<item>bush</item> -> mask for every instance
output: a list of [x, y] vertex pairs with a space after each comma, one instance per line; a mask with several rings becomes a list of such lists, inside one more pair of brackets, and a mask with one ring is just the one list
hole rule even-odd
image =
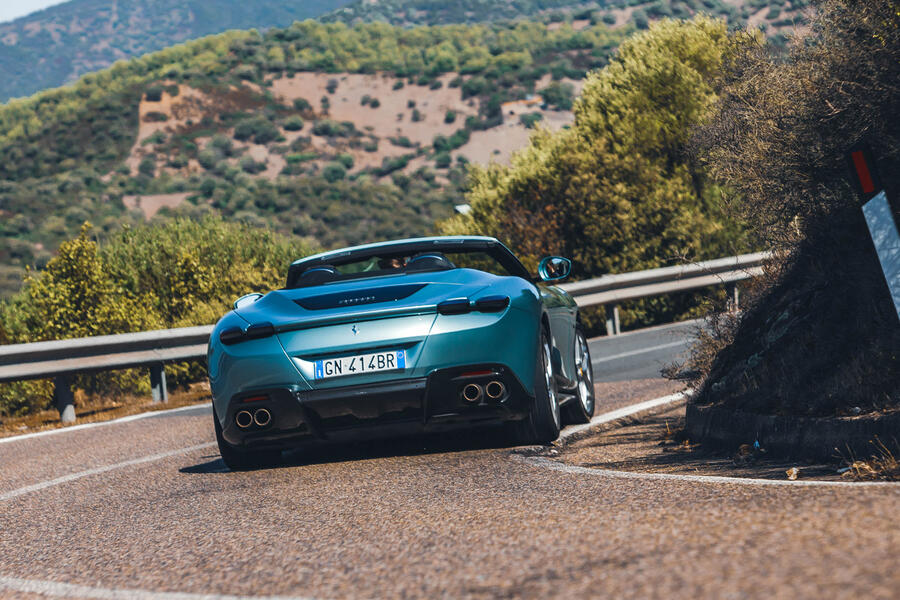
[[284, 121], [283, 128], [288, 131], [298, 131], [303, 129], [305, 123], [301, 117], [297, 116], [292, 116]]
[[161, 101], [164, 88], [160, 85], [153, 85], [148, 87], [145, 93], [145, 99], [150, 102], [157, 102]]
[[435, 156], [435, 166], [438, 168], [448, 168], [453, 160], [448, 152], [443, 152]]
[[540, 122], [543, 118], [543, 114], [537, 112], [520, 115], [520, 121], [525, 127], [530, 129], [534, 127], [536, 123]]
[[250, 156], [245, 156], [240, 159], [239, 164], [240, 168], [245, 172], [251, 174], [256, 174], [266, 170], [266, 162], [257, 162]]
[[574, 103], [574, 86], [569, 83], [565, 83], [553, 82], [545, 88], [539, 91], [539, 93], [547, 105], [558, 110], [571, 110]]
[[779, 258], [761, 283], [754, 304], [746, 306], [739, 321], [693, 349], [688, 368], [696, 373], [691, 384], [700, 388], [698, 401], [763, 413], [830, 416], [852, 414], [853, 408], [882, 412], [900, 407], [897, 367], [900, 350], [900, 326], [846, 167], [846, 153], [857, 144], [868, 143], [879, 161], [883, 186], [890, 198], [900, 198], [900, 120], [896, 119], [900, 98], [900, 38], [895, 1], [828, 0], [822, 3], [809, 34], [792, 45], [788, 56], [770, 56], [758, 47], [745, 50], [735, 61], [722, 96], [721, 111], [697, 137], [697, 152], [710, 161], [715, 175], [734, 193], [729, 206]]
[[329, 94], [334, 94], [339, 84], [339, 80], [332, 78], [328, 80], [326, 85], [326, 89]]
[[293, 102], [294, 108], [299, 111], [307, 111], [311, 110], [311, 105], [306, 99], [302, 98], [296, 98]]
[[336, 160], [341, 164], [348, 170], [353, 168], [354, 164], [354, 159], [352, 155], [345, 153], [339, 155]]
[[370, 102], [369, 103], [370, 108], [375, 109], [379, 108], [380, 106], [380, 100], [377, 98], [372, 98]]
[[339, 162], [328, 163], [323, 170], [323, 176], [330, 184], [340, 180], [344, 179], [346, 175], [346, 170], [343, 164]]
[[401, 89], [405, 86], [404, 82], [402, 80], [398, 80], [393, 84], [392, 89], [395, 91]]
[[445, 114], [444, 121], [445, 124], [451, 124], [455, 121], [457, 116], [456, 112], [452, 110], [448, 110]]
[[277, 139], [280, 135], [278, 128], [263, 116], [258, 116], [240, 121], [235, 127], [234, 134], [234, 138], [241, 141], [244, 141], [252, 139], [254, 143], [261, 144], [266, 144]]
[[[685, 156], [683, 148], [693, 126], [711, 111], [716, 98], [714, 87], [716, 75], [735, 43], [723, 23], [699, 16], [690, 22], [663, 21], [624, 42], [608, 67], [590, 74], [575, 109], [576, 119], [572, 129], [534, 134], [528, 147], [514, 156], [511, 166], [471, 167], [468, 198], [472, 211], [438, 224], [439, 231], [446, 234], [477, 234], [497, 236], [518, 253], [529, 268], [533, 269], [541, 255], [556, 253], [572, 258], [575, 277], [589, 277], [663, 266], [669, 257], [714, 258], [735, 254], [744, 242], [740, 232], [715, 206], [719, 188], [710, 182], [703, 169]], [[661, 322], [697, 309], [695, 298], [639, 304], [622, 318], [626, 324]], [[440, 140], [435, 139], [435, 150], [439, 152]]]
[[148, 156], [141, 160], [138, 167], [138, 172], [142, 175], [152, 178], [155, 177], [156, 171], [156, 161], [154, 157]]

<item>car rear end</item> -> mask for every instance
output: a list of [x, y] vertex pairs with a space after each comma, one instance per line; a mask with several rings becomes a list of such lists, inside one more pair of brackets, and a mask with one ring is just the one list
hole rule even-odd
[[229, 313], [216, 327], [210, 347], [210, 377], [216, 410], [226, 441], [239, 446], [294, 446], [305, 442], [342, 441], [492, 424], [524, 417], [532, 390], [537, 327], [540, 313], [539, 299], [520, 278], [495, 276], [464, 268], [441, 272], [378, 278], [315, 287], [274, 291], [250, 306]]

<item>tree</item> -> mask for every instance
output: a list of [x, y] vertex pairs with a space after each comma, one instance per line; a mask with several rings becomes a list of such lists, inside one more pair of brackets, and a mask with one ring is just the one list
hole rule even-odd
[[[624, 42], [610, 65], [590, 75], [574, 108], [576, 119], [573, 128], [556, 133], [539, 130], [532, 136], [530, 146], [514, 156], [511, 167], [493, 166], [472, 169], [468, 199], [472, 209], [468, 215], [458, 215], [438, 225], [443, 233], [477, 233], [497, 236], [521, 253], [527, 265], [534, 268], [540, 255], [557, 252], [574, 259], [574, 275], [584, 277], [656, 267], [680, 260], [730, 255], [744, 247], [738, 228], [728, 222], [718, 208], [719, 189], [682, 150], [692, 128], [708, 115], [716, 99], [714, 81], [722, 65], [740, 41], [740, 36], [729, 37], [724, 22], [698, 17], [688, 22], [665, 20]], [[651, 313], [637, 312], [629, 318], [651, 319], [687, 309], [657, 303]]]

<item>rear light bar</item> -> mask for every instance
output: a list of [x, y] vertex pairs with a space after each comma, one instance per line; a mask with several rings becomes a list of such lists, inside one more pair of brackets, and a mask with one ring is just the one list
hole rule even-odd
[[269, 396], [263, 395], [255, 395], [257, 396], [252, 396], [241, 399], [241, 403], [249, 403], [263, 401], [267, 400]]
[[483, 297], [473, 302], [466, 298], [460, 298], [448, 300], [441, 302], [437, 305], [437, 311], [441, 314], [447, 315], [464, 314], [474, 310], [480, 312], [499, 312], [505, 309], [510, 304], [510, 300], [508, 296], [495, 295]]
[[271, 323], [265, 322], [250, 325], [245, 331], [239, 327], [231, 327], [220, 332], [219, 339], [224, 345], [230, 345], [245, 341], [272, 336], [275, 332], [274, 327]]

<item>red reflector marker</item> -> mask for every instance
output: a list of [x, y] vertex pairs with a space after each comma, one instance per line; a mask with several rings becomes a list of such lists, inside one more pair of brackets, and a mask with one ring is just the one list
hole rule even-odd
[[253, 396], [245, 398], [240, 401], [243, 403], [248, 403], [267, 400], [267, 396], [263, 395], [258, 395], [260, 396]]
[[875, 187], [864, 155], [862, 151], [854, 151], [851, 155], [852, 160], [857, 173], [861, 188], [864, 194], [869, 194], [875, 192]]
[[485, 376], [494, 374], [492, 370], [483, 370], [479, 371], [464, 372], [461, 376], [464, 377]]

